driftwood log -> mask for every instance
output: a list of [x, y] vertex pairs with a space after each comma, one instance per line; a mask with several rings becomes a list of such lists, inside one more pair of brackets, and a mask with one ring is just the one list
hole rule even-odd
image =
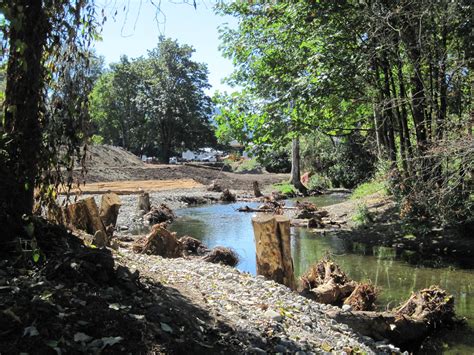
[[118, 195], [114, 193], [109, 193], [102, 195], [101, 201], [100, 212], [100, 217], [103, 223], [107, 227], [111, 225], [115, 227], [117, 220], [118, 216], [121, 205], [121, 201]]
[[258, 216], [252, 218], [256, 247], [257, 274], [262, 275], [270, 279], [287, 286], [292, 289], [296, 289], [296, 284], [294, 276], [294, 269], [291, 254], [290, 220], [286, 217], [280, 216]]

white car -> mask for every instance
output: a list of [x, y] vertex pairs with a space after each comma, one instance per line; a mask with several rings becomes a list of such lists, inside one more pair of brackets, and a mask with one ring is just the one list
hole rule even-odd
[[169, 160], [169, 164], [177, 164], [178, 162], [178, 161], [177, 157], [170, 157]]

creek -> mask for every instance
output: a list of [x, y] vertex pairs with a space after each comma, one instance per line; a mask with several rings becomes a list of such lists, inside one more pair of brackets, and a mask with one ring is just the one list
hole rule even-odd
[[[338, 237], [336, 232], [322, 234], [303, 228], [292, 228], [292, 253], [296, 277], [300, 276], [314, 262], [320, 259], [328, 251], [349, 277], [357, 281], [370, 281], [381, 289], [377, 302], [380, 309], [387, 307], [392, 308], [408, 298], [411, 292], [434, 285], [438, 285], [454, 295], [457, 315], [468, 319], [468, 328], [444, 332], [436, 337], [441, 342], [444, 354], [474, 354], [474, 270], [455, 269], [451, 267], [437, 268], [417, 267], [397, 258], [394, 249], [385, 247], [368, 247], [363, 244], [349, 242]], [[241, 213], [236, 210], [241, 206], [258, 207], [258, 203], [240, 203], [208, 205], [175, 210], [179, 218], [172, 224], [170, 229], [177, 232], [178, 236], [189, 235], [198, 239], [211, 248], [219, 245], [232, 248], [239, 254], [240, 260], [237, 269], [256, 275], [255, 247], [251, 220], [253, 213]], [[314, 196], [310, 198], [319, 208], [340, 202], [346, 198], [344, 194]], [[291, 205], [294, 201], [288, 201], [287, 205]]]

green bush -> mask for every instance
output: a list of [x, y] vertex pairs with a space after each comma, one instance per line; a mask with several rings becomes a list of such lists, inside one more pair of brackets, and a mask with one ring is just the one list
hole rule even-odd
[[308, 187], [309, 190], [322, 190], [327, 189], [332, 187], [332, 185], [330, 179], [322, 175], [318, 174], [315, 174], [310, 177], [307, 188]]
[[352, 217], [352, 219], [358, 227], [359, 226], [365, 226], [373, 222], [373, 217], [368, 208], [365, 204], [358, 204], [355, 213]]

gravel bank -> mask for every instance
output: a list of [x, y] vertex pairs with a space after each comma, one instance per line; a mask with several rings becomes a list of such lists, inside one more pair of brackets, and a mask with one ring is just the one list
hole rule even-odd
[[139, 270], [141, 274], [161, 282], [164, 286], [175, 288], [199, 307], [206, 310], [213, 317], [231, 327], [237, 334], [243, 352], [258, 353], [288, 353], [305, 354], [335, 352], [341, 354], [356, 351], [369, 354], [400, 351], [391, 345], [376, 343], [370, 338], [357, 335], [344, 324], [339, 324], [327, 317], [323, 312], [333, 307], [314, 302], [300, 296], [286, 287], [259, 276], [255, 277], [230, 267], [207, 263], [200, 260], [174, 259], [165, 259], [159, 256], [137, 255], [126, 249], [120, 249], [123, 261]]

